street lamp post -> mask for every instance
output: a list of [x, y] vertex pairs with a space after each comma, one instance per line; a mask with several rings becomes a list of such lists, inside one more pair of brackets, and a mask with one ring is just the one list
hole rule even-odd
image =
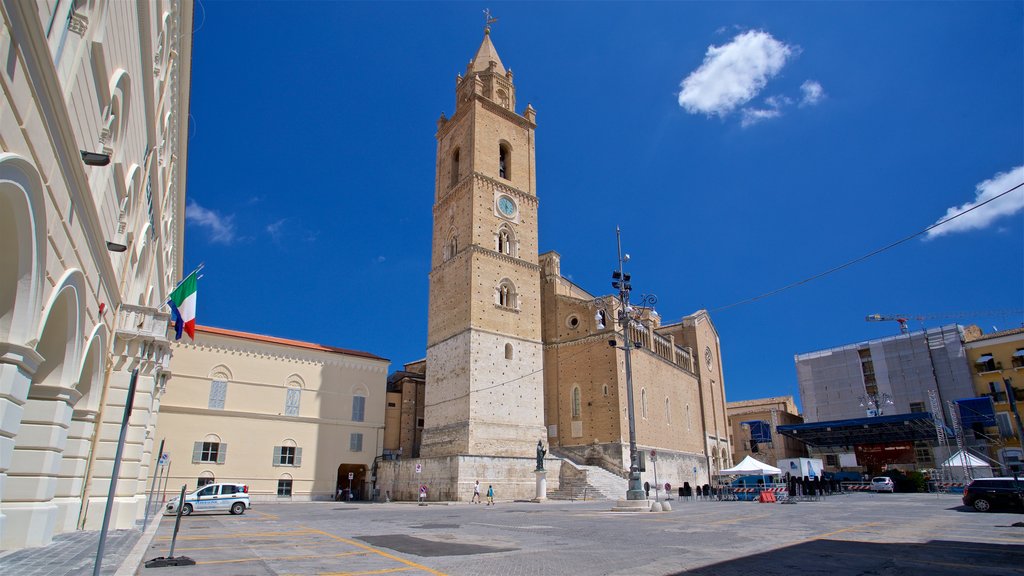
[[875, 416], [879, 416], [883, 415], [883, 405], [892, 405], [894, 404], [892, 396], [888, 393], [866, 392], [866, 394], [859, 397], [860, 407], [865, 407], [873, 410]]
[[[630, 328], [638, 325], [642, 327], [641, 318], [644, 312], [655, 304], [658, 299], [653, 295], [642, 295], [640, 308], [634, 308], [629, 301], [631, 288], [629, 275], [624, 272], [624, 263], [629, 260], [629, 255], [621, 252], [621, 230], [616, 226], [618, 257], [618, 270], [613, 271], [613, 287], [618, 289], [618, 307], [616, 319], [622, 329], [623, 339], [623, 346], [619, 346], [614, 338], [609, 341], [610, 345], [623, 351], [626, 377], [627, 412], [629, 437], [630, 465], [626, 500], [646, 500], [646, 495], [642, 487], [639, 466], [639, 454], [636, 441], [634, 398], [632, 379], [631, 354], [634, 347], [639, 347], [639, 343], [633, 343], [630, 333]], [[598, 311], [596, 317], [599, 327], [603, 328], [604, 317], [602, 313], [611, 307], [611, 303], [599, 298], [594, 301]]]

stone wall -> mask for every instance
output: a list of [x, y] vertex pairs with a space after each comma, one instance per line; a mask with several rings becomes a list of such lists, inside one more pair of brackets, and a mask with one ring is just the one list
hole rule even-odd
[[[479, 480], [481, 485], [481, 495], [485, 496], [488, 485], [494, 487], [495, 499], [500, 501], [519, 500], [532, 500], [535, 496], [536, 476], [534, 472], [536, 462], [535, 458], [472, 456], [462, 456], [410, 459], [379, 462], [377, 473], [377, 487], [382, 498], [388, 492], [392, 501], [417, 501], [420, 485], [427, 485], [427, 502], [469, 501], [472, 497], [474, 481]], [[548, 493], [558, 489], [562, 463], [560, 459], [545, 459]], [[416, 473], [416, 464], [421, 466], [420, 474]]]

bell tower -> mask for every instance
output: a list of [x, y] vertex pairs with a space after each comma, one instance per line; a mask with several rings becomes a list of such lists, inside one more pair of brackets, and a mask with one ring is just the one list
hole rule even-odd
[[540, 286], [534, 137], [536, 112], [529, 104], [522, 115], [516, 113], [513, 73], [504, 67], [490, 39], [488, 27], [478, 51], [456, 83], [456, 107], [451, 119], [443, 115], [438, 119], [435, 192], [429, 302], [426, 391], [421, 457], [464, 455], [534, 456], [537, 439], [547, 438], [543, 419], [543, 358], [541, 337]]

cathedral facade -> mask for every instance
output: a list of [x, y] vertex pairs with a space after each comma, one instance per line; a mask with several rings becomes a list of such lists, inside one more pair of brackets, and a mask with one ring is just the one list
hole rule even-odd
[[[548, 447], [548, 490], [557, 490], [562, 469], [569, 475], [580, 465], [597, 465], [623, 478], [630, 465], [624, 351], [608, 344], [622, 327], [595, 321], [599, 306], [595, 297], [561, 276], [558, 253], [539, 254], [535, 145], [536, 111], [529, 105], [517, 114], [513, 73], [502, 64], [488, 31], [465, 73], [457, 77], [455, 113], [438, 119], [428, 331], [421, 437], [407, 429], [384, 437], [414, 439], [411, 449], [385, 441], [385, 451], [405, 451], [405, 457], [383, 463], [377, 483], [398, 487], [394, 495], [403, 499], [417, 496], [415, 489], [426, 486], [429, 499], [469, 499], [474, 481], [494, 485], [501, 498], [533, 498], [535, 455], [538, 440]], [[730, 458], [718, 335], [705, 311], [665, 326], [652, 310], [631, 336], [641, 346], [632, 354], [637, 443], [645, 455], [656, 450], [661, 482], [707, 482], [715, 469], [728, 465]], [[604, 313], [614, 317], [617, 299], [607, 298]]]

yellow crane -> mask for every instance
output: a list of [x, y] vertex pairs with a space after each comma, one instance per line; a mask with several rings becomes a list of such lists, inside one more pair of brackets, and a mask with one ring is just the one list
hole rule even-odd
[[1007, 317], [1024, 315], [1024, 310], [1018, 309], [1013, 309], [1009, 310], [995, 310], [975, 312], [961, 312], [919, 315], [903, 314], [886, 315], [882, 314], [875, 314], [867, 315], [865, 320], [871, 322], [894, 321], [898, 323], [902, 334], [908, 333], [909, 329], [908, 324], [910, 320], [915, 320], [919, 321], [939, 319], [974, 318], [983, 317]]

